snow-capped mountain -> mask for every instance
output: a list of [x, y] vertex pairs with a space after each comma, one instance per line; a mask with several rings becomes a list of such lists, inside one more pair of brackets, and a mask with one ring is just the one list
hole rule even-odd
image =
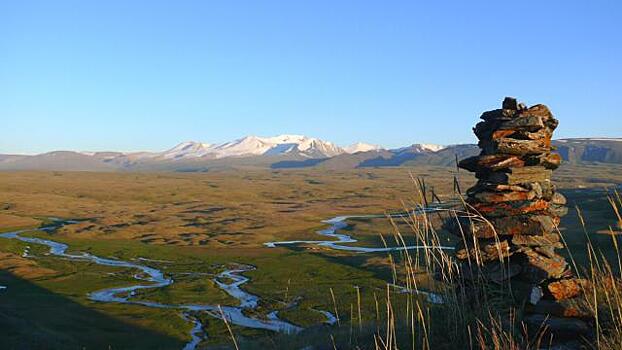
[[413, 144], [410, 146], [404, 147], [393, 150], [391, 150], [395, 153], [407, 152], [414, 153], [433, 152], [437, 152], [446, 148], [446, 146], [434, 144]]
[[343, 149], [330, 142], [301, 135], [281, 135], [273, 137], [267, 137], [249, 136], [232, 141], [214, 145], [205, 143], [191, 141], [182, 143], [168, 150], [158, 153], [146, 154], [144, 157], [155, 159], [172, 160], [184, 160], [204, 158], [207, 159], [216, 159], [232, 157], [269, 156], [288, 155], [298, 155], [306, 157], [316, 158], [331, 157], [339, 154], [346, 153]]
[[383, 149], [382, 146], [365, 143], [359, 142], [343, 148], [346, 153], [352, 154], [362, 152], [375, 151]]
[[258, 155], [271, 155], [298, 154], [309, 157], [331, 157], [338, 154], [344, 153], [343, 149], [329, 142], [301, 135], [280, 135], [273, 137], [265, 137], [249, 136], [230, 142], [219, 145], [213, 148], [216, 158], [235, 157], [240, 157]]
[[[158, 153], [147, 153], [140, 156], [134, 156], [134, 159], [161, 161], [197, 160], [212, 160], [269, 156], [289, 156], [318, 159], [330, 158], [340, 155], [348, 155], [383, 150], [382, 146], [359, 142], [343, 148], [323, 140], [302, 135], [295, 135], [285, 134], [271, 137], [247, 136], [236, 140], [218, 144], [211, 144], [191, 141], [182, 143], [168, 150]], [[413, 154], [437, 152], [446, 148], [445, 146], [430, 144], [412, 144], [414, 145], [388, 151], [398, 156], [408, 156]]]
[[203, 157], [207, 155], [211, 152], [212, 145], [205, 143], [196, 142], [192, 141], [189, 141], [178, 144], [177, 146], [156, 155], [159, 158], [170, 160], [197, 158]]

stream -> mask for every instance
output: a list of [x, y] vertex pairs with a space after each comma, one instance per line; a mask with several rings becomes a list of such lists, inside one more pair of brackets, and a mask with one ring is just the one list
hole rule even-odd
[[[346, 221], [350, 219], [381, 218], [388, 218], [386, 217], [399, 218], [404, 217], [405, 214], [394, 214], [392, 215], [362, 215], [338, 216], [331, 219], [322, 221], [330, 226], [325, 229], [317, 231], [319, 235], [338, 239], [336, 240], [305, 240], [279, 241], [263, 243], [266, 247], [273, 248], [278, 246], [289, 245], [309, 244], [337, 250], [361, 253], [368, 253], [397, 251], [419, 249], [434, 249], [453, 250], [455, 247], [445, 246], [431, 246], [421, 245], [388, 247], [367, 247], [344, 245], [345, 244], [359, 242], [349, 235], [337, 233], [337, 231], [346, 228], [348, 225]], [[427, 207], [425, 208], [417, 209], [407, 214], [414, 215], [443, 211], [447, 209], [436, 207]]]
[[[258, 306], [259, 297], [244, 291], [241, 286], [250, 280], [240, 274], [255, 269], [253, 266], [241, 265], [233, 269], [226, 270], [217, 275], [213, 280], [222, 290], [239, 301], [240, 306], [227, 306], [196, 304], [169, 304], [131, 299], [135, 292], [142, 289], [154, 289], [168, 286], [174, 283], [173, 279], [165, 276], [162, 271], [148, 266], [121, 260], [104, 258], [88, 253], [79, 253], [73, 254], [67, 253], [68, 245], [50, 240], [38, 238], [20, 236], [21, 233], [34, 230], [24, 230], [0, 234], [1, 238], [14, 239], [33, 244], [43, 245], [49, 247], [49, 254], [73, 260], [94, 262], [99, 265], [137, 269], [142, 272], [133, 276], [137, 281], [148, 282], [126, 287], [118, 287], [105, 289], [89, 293], [88, 299], [98, 302], [132, 304], [155, 308], [170, 308], [184, 311], [182, 317], [194, 324], [191, 334], [191, 341], [185, 346], [183, 350], [193, 350], [204, 339], [201, 321], [190, 316], [190, 311], [201, 311], [221, 320], [224, 316], [229, 323], [244, 327], [289, 333], [299, 332], [302, 328], [280, 319], [276, 311], [271, 312], [264, 320], [244, 315], [244, 310], [252, 310]], [[57, 221], [53, 226], [40, 228], [39, 231], [49, 231], [64, 225], [74, 223], [74, 221]], [[220, 280], [232, 281], [227, 283]]]
[[[174, 283], [173, 279], [164, 275], [161, 270], [134, 262], [101, 257], [88, 253], [67, 253], [69, 246], [63, 243], [45, 239], [21, 236], [20, 233], [36, 231], [53, 231], [65, 225], [73, 224], [78, 221], [53, 219], [54, 224], [34, 230], [24, 230], [4, 233], [0, 234], [0, 238], [15, 239], [28, 243], [48, 246], [50, 254], [72, 260], [92, 262], [99, 265], [135, 269], [141, 271], [132, 277], [142, 283], [126, 287], [109, 288], [89, 293], [88, 298], [93, 301], [105, 303], [118, 303], [138, 305], [154, 308], [166, 308], [182, 310], [181, 318], [194, 324], [190, 334], [191, 340], [185, 345], [184, 350], [194, 350], [206, 338], [201, 321], [197, 318], [192, 316], [190, 312], [204, 312], [213, 317], [220, 319], [225, 318], [229, 323], [244, 327], [288, 333], [298, 333], [302, 328], [279, 318], [277, 310], [267, 314], [265, 320], [245, 315], [243, 310], [253, 310], [259, 306], [259, 297], [244, 291], [241, 286], [250, 280], [241, 274], [256, 269], [248, 265], [238, 265], [220, 273], [213, 280], [220, 289], [239, 301], [239, 306], [224, 306], [204, 304], [165, 304], [156, 302], [131, 299], [138, 290], [162, 288]], [[364, 216], [339, 216], [322, 222], [331, 225], [326, 229], [318, 231], [320, 235], [338, 239], [334, 240], [269, 242], [264, 245], [270, 247], [297, 244], [312, 244], [333, 249], [364, 253], [433, 248], [444, 249], [453, 249], [453, 247], [412, 246], [383, 248], [350, 246], [344, 244], [357, 242], [357, 240], [348, 235], [336, 233], [347, 226], [346, 220], [353, 218], [376, 218], [387, 217], [383, 215], [366, 215]], [[327, 311], [313, 309], [325, 316], [327, 324], [335, 324], [336, 316]], [[433, 208], [419, 209], [421, 213], [442, 210]], [[438, 302], [430, 292], [427, 298], [432, 302]], [[148, 259], [138, 258], [139, 261], [149, 262]], [[6, 286], [0, 286], [0, 289], [6, 289]], [[28, 253], [24, 255], [30, 257]]]

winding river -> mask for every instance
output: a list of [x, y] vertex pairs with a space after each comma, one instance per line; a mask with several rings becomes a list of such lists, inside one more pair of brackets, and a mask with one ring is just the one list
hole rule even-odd
[[[141, 272], [133, 275], [134, 279], [142, 283], [130, 286], [109, 288], [89, 293], [88, 298], [96, 302], [133, 304], [154, 308], [168, 308], [181, 310], [183, 319], [194, 324], [190, 334], [191, 341], [185, 345], [184, 350], [194, 350], [205, 338], [203, 325], [199, 319], [192, 316], [192, 312], [204, 312], [215, 318], [221, 319], [225, 318], [229, 323], [244, 327], [288, 333], [300, 332], [302, 328], [278, 318], [278, 311], [273, 311], [267, 314], [265, 320], [245, 315], [244, 311], [255, 309], [259, 304], [259, 297], [244, 291], [241, 286], [250, 280], [241, 274], [256, 269], [248, 265], [237, 265], [218, 274], [213, 280], [223, 291], [239, 301], [239, 306], [224, 306], [204, 304], [169, 304], [133, 299], [136, 291], [166, 287], [174, 283], [173, 279], [164, 275], [162, 271], [146, 265], [133, 262], [101, 257], [88, 253], [67, 253], [68, 245], [51, 240], [21, 236], [25, 232], [30, 232], [34, 230], [22, 230], [0, 234], [2, 238], [19, 240], [28, 243], [48, 246], [50, 254], [72, 260], [93, 262], [99, 265], [135, 269]], [[429, 248], [446, 249], [454, 249], [450, 247], [412, 246], [400, 247], [369, 247], [349, 246], [344, 244], [357, 242], [357, 240], [348, 235], [336, 233], [347, 226], [346, 220], [354, 218], [382, 218], [386, 215], [365, 215], [363, 216], [340, 216], [322, 222], [329, 224], [329, 228], [316, 232], [320, 235], [338, 239], [334, 240], [269, 242], [264, 245], [270, 247], [297, 244], [311, 244], [338, 250], [366, 253]], [[54, 223], [46, 227], [39, 228], [38, 231], [52, 231], [66, 225], [75, 223], [77, 221], [53, 219]], [[327, 324], [334, 324], [337, 318], [328, 311], [313, 309], [325, 316]], [[417, 211], [421, 213], [442, 210], [437, 208], [425, 208]], [[434, 294], [428, 293], [428, 301], [439, 302]], [[137, 259], [142, 262], [148, 259]]]
[[[203, 326], [199, 320], [191, 316], [190, 311], [201, 311], [221, 320], [223, 316], [232, 324], [245, 327], [289, 333], [295, 333], [303, 329], [297, 326], [278, 318], [277, 312], [273, 311], [264, 320], [244, 315], [244, 311], [258, 307], [259, 297], [244, 291], [241, 286], [250, 280], [240, 274], [254, 269], [254, 267], [246, 265], [239, 265], [235, 268], [223, 271], [213, 279], [222, 290], [239, 301], [240, 306], [227, 306], [196, 304], [166, 304], [132, 299], [136, 291], [143, 289], [152, 289], [164, 287], [174, 283], [173, 279], [165, 276], [162, 271], [148, 266], [132, 262], [114, 259], [104, 258], [88, 253], [79, 253], [73, 254], [67, 253], [68, 245], [50, 240], [38, 238], [21, 236], [21, 233], [34, 230], [24, 230], [0, 234], [1, 238], [14, 239], [33, 244], [43, 245], [49, 247], [49, 254], [73, 260], [87, 261], [106, 266], [129, 268], [139, 270], [143, 274], [134, 274], [134, 279], [144, 282], [133, 286], [110, 288], [89, 293], [88, 299], [99, 302], [109, 302], [140, 305], [155, 308], [169, 308], [178, 309], [183, 311], [182, 317], [187, 320], [193, 322], [194, 326], [191, 332], [191, 341], [185, 346], [183, 350], [193, 350], [203, 339]], [[53, 226], [43, 227], [39, 231], [49, 231], [67, 224], [75, 223], [75, 221], [56, 221]]]
[[[319, 246], [337, 250], [347, 251], [361, 253], [369, 253], [421, 249], [434, 249], [453, 250], [455, 247], [443, 246], [415, 245], [411, 246], [383, 247], [366, 247], [345, 245], [343, 244], [355, 243], [359, 241], [348, 235], [336, 232], [345, 228], [349, 225], [345, 222], [350, 219], [381, 218], [385, 218], [389, 217], [398, 218], [404, 217], [406, 214], [380, 215], [362, 215], [338, 216], [331, 219], [322, 221], [330, 226], [325, 229], [317, 231], [319, 235], [332, 238], [336, 238], [338, 240], [305, 240], [279, 241], [263, 243], [266, 247], [273, 248], [278, 246], [306, 244]], [[416, 215], [435, 212], [446, 211], [447, 209], [439, 207], [426, 207], [412, 211], [407, 215]]]

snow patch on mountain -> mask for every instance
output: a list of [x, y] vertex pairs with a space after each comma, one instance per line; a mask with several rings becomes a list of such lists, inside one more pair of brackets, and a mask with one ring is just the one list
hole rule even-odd
[[379, 145], [370, 144], [366, 143], [359, 142], [343, 148], [346, 153], [352, 154], [362, 152], [374, 151], [384, 149]]
[[413, 145], [393, 150], [394, 153], [400, 153], [405, 152], [416, 153], [433, 152], [437, 152], [446, 148], [448, 147], [446, 146], [434, 144], [413, 144]]
[[174, 160], [194, 158], [199, 158], [205, 156], [211, 152], [212, 145], [205, 143], [198, 142], [192, 141], [188, 141], [179, 144], [172, 148], [157, 155], [158, 158], [169, 160]]

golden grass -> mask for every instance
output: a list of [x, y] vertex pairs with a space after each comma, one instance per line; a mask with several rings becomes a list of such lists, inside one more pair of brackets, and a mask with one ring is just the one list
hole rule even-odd
[[[412, 291], [408, 296], [405, 310], [396, 311], [394, 307], [399, 300], [387, 285], [386, 296], [379, 301], [374, 297], [376, 305], [375, 323], [364, 327], [360, 325], [360, 316], [350, 320], [349, 331], [340, 325], [334, 333], [348, 333], [349, 340], [343, 348], [386, 350], [409, 349], [465, 349], [498, 350], [550, 349], [552, 339], [544, 337], [547, 330], [544, 325], [535, 332], [521, 322], [522, 308], [521, 299], [510, 282], [500, 284], [479, 280], [467, 287], [451, 253], [438, 249], [404, 251], [399, 258], [391, 258], [395, 270], [406, 270], [397, 283]], [[598, 349], [607, 350], [622, 349], [622, 257], [617, 236], [611, 235], [611, 245], [615, 251], [616, 259], [613, 263], [589, 240], [587, 226], [582, 226], [588, 241], [584, 248], [590, 260], [587, 265], [581, 266], [572, 258], [572, 252], [568, 251], [576, 275], [590, 281], [575, 306], [594, 315], [594, 339], [578, 338], [582, 349]], [[404, 234], [395, 223], [394, 239], [404, 242], [404, 235], [414, 235], [421, 245], [435, 246], [440, 241], [439, 236], [427, 214], [411, 215], [408, 219], [411, 230]], [[443, 300], [442, 305], [430, 305], [418, 295], [430, 290], [421, 289], [417, 282], [422, 269], [430, 275], [436, 274], [442, 283], [437, 285], [435, 291]], [[608, 198], [617, 220], [621, 219], [622, 200], [616, 190]], [[483, 266], [482, 259], [476, 256], [470, 263], [475, 266]], [[353, 320], [359, 321], [359, 333], [352, 329]], [[581, 223], [585, 222], [578, 207], [576, 213]], [[465, 295], [465, 291], [474, 292], [476, 297]], [[364, 343], [371, 335], [373, 343]], [[448, 216], [455, 216], [456, 212], [450, 212]], [[335, 345], [335, 338], [331, 334], [331, 340]], [[463, 240], [469, 235], [463, 234]], [[359, 346], [360, 342], [368, 346]]]
[[[305, 239], [315, 238], [315, 230], [323, 226], [320, 221], [337, 215], [357, 213], [377, 213], [380, 208], [399, 208], [412, 187], [402, 169], [371, 169], [339, 172], [335, 171], [312, 172], [308, 171], [260, 171], [204, 173], [190, 174], [42, 172], [0, 172], [0, 203], [7, 206], [0, 214], [13, 217], [42, 217], [49, 216], [83, 218], [90, 220], [61, 230], [58, 235], [75, 238], [94, 239], [130, 239], [155, 244], [217, 248], [240, 247], [248, 248], [261, 246], [263, 242], [274, 240]], [[420, 174], [438, 173], [438, 179], [435, 183], [438, 188], [448, 188], [452, 183], [443, 180], [450, 171], [446, 168], [424, 168]], [[0, 219], [0, 229], [20, 223]]]
[[18, 277], [26, 279], [34, 279], [47, 276], [58, 275], [57, 271], [48, 268], [42, 267], [32, 260], [12, 253], [0, 252], [0, 270], [7, 271]]
[[[0, 232], [25, 227], [31, 227], [37, 225], [40, 221], [30, 217], [20, 216], [2, 213], [0, 213]], [[4, 209], [8, 211], [10, 208]]]

